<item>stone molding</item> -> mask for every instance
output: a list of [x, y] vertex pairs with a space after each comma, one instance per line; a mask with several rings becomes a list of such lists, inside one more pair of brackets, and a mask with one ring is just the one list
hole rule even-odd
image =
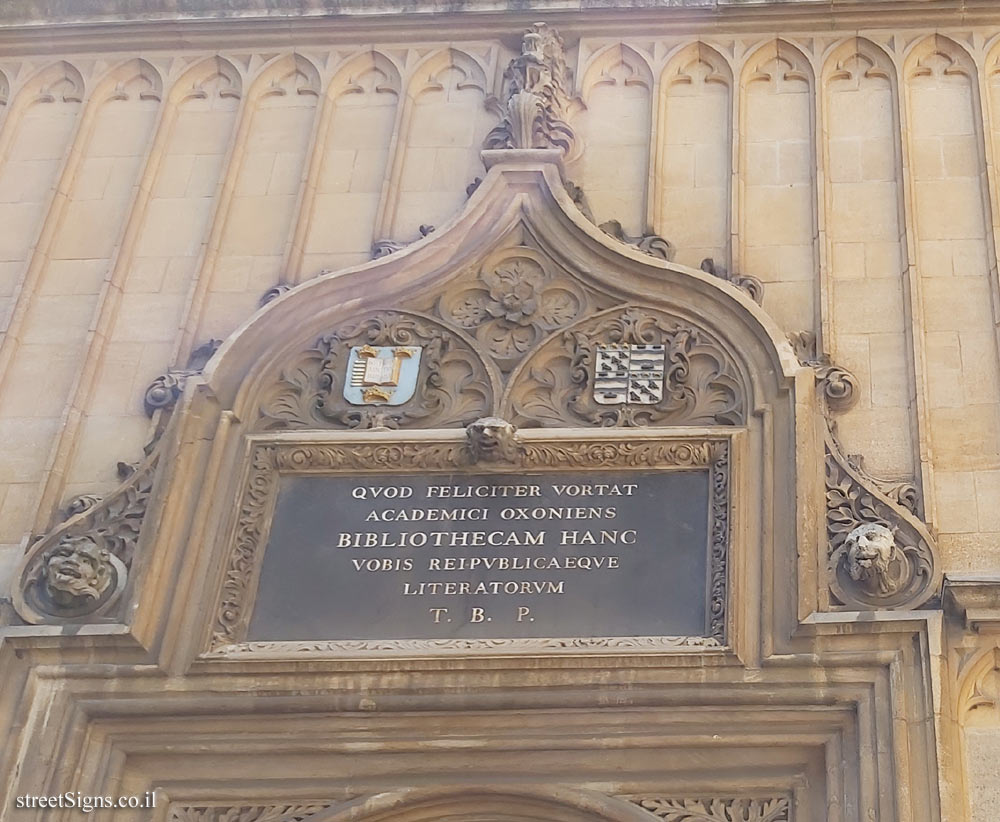
[[943, 599], [946, 611], [961, 620], [967, 630], [977, 634], [1000, 634], [1000, 577], [993, 575], [971, 575], [949, 574], [944, 578]]
[[[644, 651], [724, 649], [727, 631], [728, 567], [730, 532], [730, 442], [724, 438], [653, 438], [644, 432], [640, 436], [615, 439], [599, 436], [569, 439], [546, 439], [524, 435], [511, 463], [477, 463], [465, 436], [444, 440], [425, 440], [321, 443], [255, 440], [251, 448], [251, 465], [238, 505], [238, 514], [214, 618], [208, 656], [272, 656], [296, 658], [314, 655], [345, 655], [376, 652], [415, 654], [454, 652], [488, 652], [527, 653], [543, 651]], [[586, 468], [710, 468], [712, 524], [709, 551], [710, 580], [707, 635], [698, 637], [604, 637], [580, 638], [404, 640], [244, 642], [281, 475], [291, 475], [401, 471], [462, 471], [475, 466], [475, 471], [525, 471], [533, 469]]]
[[[791, 822], [791, 802], [787, 796], [736, 797], [724, 796], [693, 798], [680, 797], [669, 794], [616, 795], [608, 794], [606, 799], [621, 801], [642, 811], [635, 818], [644, 817], [672, 822]], [[311, 804], [280, 803], [231, 805], [223, 804], [191, 805], [173, 802], [168, 809], [168, 822], [321, 822], [340, 809], [348, 810], [348, 806], [356, 807], [373, 798], [362, 796], [338, 802]], [[579, 819], [597, 820], [613, 818], [598, 811], [591, 811]], [[354, 813], [351, 818], [362, 820], [371, 817], [384, 818], [379, 809], [371, 813]], [[481, 803], [475, 791], [470, 789], [467, 801], [470, 811]], [[457, 792], [449, 801], [458, 810], [463, 802], [461, 792]], [[397, 813], [401, 820], [409, 817], [405, 801]], [[543, 812], [544, 799], [537, 799], [539, 812]], [[518, 798], [531, 804], [532, 798], [526, 794]]]

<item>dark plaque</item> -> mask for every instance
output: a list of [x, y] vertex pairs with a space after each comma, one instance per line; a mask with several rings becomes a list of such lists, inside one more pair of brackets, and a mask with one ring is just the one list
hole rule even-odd
[[246, 640], [385, 640], [709, 636], [711, 482], [708, 469], [609, 472], [563, 471], [492, 474], [363, 474], [347, 476], [286, 476], [282, 478]]

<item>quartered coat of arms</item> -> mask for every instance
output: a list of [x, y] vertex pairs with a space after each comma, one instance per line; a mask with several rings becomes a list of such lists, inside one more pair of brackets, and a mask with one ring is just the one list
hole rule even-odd
[[356, 405], [376, 404], [399, 405], [410, 399], [415, 392], [419, 370], [421, 346], [379, 346], [364, 345], [351, 347], [349, 356], [347, 375], [344, 384], [344, 398], [350, 403]]
[[627, 404], [654, 405], [663, 399], [665, 348], [663, 344], [604, 344], [596, 346], [595, 371], [593, 390], [594, 401], [603, 405]]

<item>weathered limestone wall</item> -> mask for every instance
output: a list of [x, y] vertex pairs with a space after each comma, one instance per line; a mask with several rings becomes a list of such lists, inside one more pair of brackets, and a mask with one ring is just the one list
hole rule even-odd
[[[492, 101], [511, 50], [500, 39], [335, 51], [105, 54], [69, 61], [36, 57], [0, 60], [4, 123], [0, 135], [0, 330], [0, 540], [8, 568], [29, 532], [45, 529], [70, 498], [114, 485], [116, 460], [135, 460], [150, 432], [141, 399], [147, 383], [210, 338], [224, 338], [249, 316], [269, 287], [367, 261], [374, 241], [418, 239], [421, 225], [442, 225], [463, 206], [467, 185], [483, 173], [477, 150], [498, 116]], [[996, 328], [996, 176], [991, 156], [1000, 149], [1000, 48], [993, 30], [856, 37], [583, 39], [572, 45], [578, 100], [572, 118], [584, 147], [567, 161], [568, 177], [585, 189], [597, 222], [618, 218], [630, 234], [651, 228], [677, 245], [677, 260], [696, 267], [705, 256], [765, 281], [764, 307], [789, 331], [814, 330], [830, 353], [863, 380], [862, 403], [840, 422], [843, 442], [875, 475], [922, 480], [926, 517], [939, 529], [947, 570], [979, 569], [1000, 563], [1000, 390]]]

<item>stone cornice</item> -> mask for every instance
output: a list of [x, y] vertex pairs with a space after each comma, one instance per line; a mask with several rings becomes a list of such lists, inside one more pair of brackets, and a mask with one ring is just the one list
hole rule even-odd
[[961, 619], [967, 629], [979, 633], [1000, 634], [1000, 575], [947, 575], [944, 587], [944, 604], [947, 611]]
[[238, 48], [245, 45], [324, 45], [359, 42], [359, 37], [392, 35], [396, 41], [442, 34], [442, 15], [448, 15], [447, 38], [454, 41], [509, 35], [540, 19], [562, 27], [569, 44], [577, 37], [607, 36], [609, 18], [613, 18], [617, 37], [635, 33], [665, 35], [707, 32], [721, 22], [734, 31], [773, 32], [779, 24], [782, 31], [850, 30], [901, 27], [1000, 25], [1000, 9], [994, 0], [526, 0], [235, 0], [222, 7], [207, 0], [6, 0], [0, 7], [0, 56], [99, 50], [205, 48]]

